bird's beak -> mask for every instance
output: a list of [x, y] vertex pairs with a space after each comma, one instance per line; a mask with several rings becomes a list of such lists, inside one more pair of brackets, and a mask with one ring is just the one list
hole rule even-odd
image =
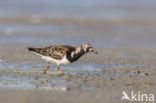
[[94, 50], [93, 49], [93, 53], [98, 54], [98, 52]]

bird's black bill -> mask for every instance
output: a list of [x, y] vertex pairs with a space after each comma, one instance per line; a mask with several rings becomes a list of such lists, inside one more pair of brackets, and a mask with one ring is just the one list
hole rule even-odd
[[98, 54], [98, 52], [97, 51], [93, 51], [93, 53]]

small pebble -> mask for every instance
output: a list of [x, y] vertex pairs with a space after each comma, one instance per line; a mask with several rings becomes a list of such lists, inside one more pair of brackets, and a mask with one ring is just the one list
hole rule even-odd
[[148, 73], [143, 73], [147, 76], [150, 74]]
[[24, 75], [24, 73], [19, 73], [21, 72], [17, 73], [19, 75]]
[[139, 71], [137, 71], [137, 73], [142, 73]]
[[114, 78], [110, 78], [110, 80], [114, 80]]
[[147, 76], [150, 74], [148, 73], [142, 73], [139, 75]]

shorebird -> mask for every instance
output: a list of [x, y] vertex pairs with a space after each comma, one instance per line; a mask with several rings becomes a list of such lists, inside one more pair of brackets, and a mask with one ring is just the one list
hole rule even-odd
[[92, 52], [97, 54], [97, 52], [96, 52], [91, 44], [85, 43], [87, 44], [77, 45], [79, 46], [63, 45], [53, 45], [48, 47], [42, 48], [28, 48], [28, 51], [30, 51], [40, 56], [42, 56], [40, 57], [48, 62], [48, 65], [43, 69], [45, 75], [46, 73], [49, 68], [50, 64], [55, 64], [57, 65], [57, 69], [60, 73], [61, 76], [63, 73], [63, 71], [58, 67], [61, 65], [65, 65], [76, 61], [82, 56], [86, 53]]

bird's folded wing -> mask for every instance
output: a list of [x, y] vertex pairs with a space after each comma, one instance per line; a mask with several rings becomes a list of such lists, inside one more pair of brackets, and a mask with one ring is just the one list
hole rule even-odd
[[59, 60], [63, 58], [65, 56], [66, 52], [68, 49], [64, 47], [60, 46], [49, 46], [51, 47], [47, 47], [40, 50], [40, 54], [42, 54], [42, 55], [51, 57], [55, 59], [59, 59]]

